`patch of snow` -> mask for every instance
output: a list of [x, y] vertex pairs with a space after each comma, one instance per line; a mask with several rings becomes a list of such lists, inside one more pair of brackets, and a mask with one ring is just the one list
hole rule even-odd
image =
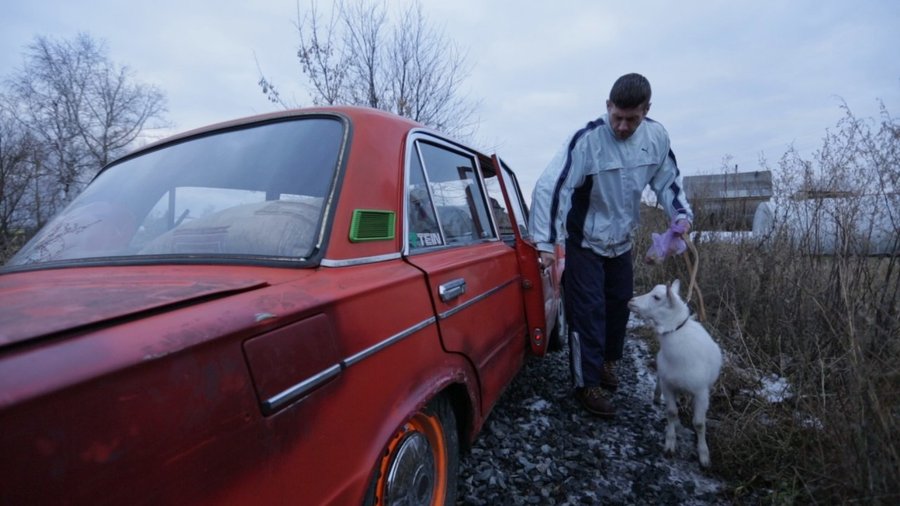
[[795, 418], [801, 427], [807, 428], [811, 428], [820, 431], [824, 429], [824, 425], [822, 421], [815, 417], [811, 416], [802, 416], [798, 413], [795, 413]]
[[637, 377], [637, 381], [634, 387], [638, 397], [652, 402], [656, 384], [656, 374], [649, 370], [645, 362], [646, 358], [651, 356], [647, 343], [642, 339], [631, 339], [633, 346], [627, 346], [626, 351], [633, 362]]
[[633, 329], [641, 327], [647, 325], [645, 321], [641, 318], [637, 316], [633, 313], [630, 313], [629, 319], [627, 323], [627, 329], [633, 330]]
[[771, 403], [776, 403], [785, 401], [793, 396], [790, 386], [786, 378], [781, 377], [774, 374], [772, 374], [760, 378], [761, 387], [757, 389], [756, 394]]
[[752, 231], [708, 231], [696, 232], [690, 234], [693, 242], [698, 243], [703, 243], [724, 242], [736, 244], [747, 241], [754, 240], [755, 237]]
[[532, 411], [544, 411], [551, 408], [551, 404], [546, 400], [541, 398], [536, 400], [529, 405], [527, 405], [527, 408]]
[[721, 491], [723, 486], [722, 482], [718, 480], [710, 478], [696, 471], [693, 466], [686, 466], [682, 464], [673, 464], [667, 465], [670, 481], [677, 483], [693, 483], [695, 493], [700, 494], [708, 493], [713, 494]]

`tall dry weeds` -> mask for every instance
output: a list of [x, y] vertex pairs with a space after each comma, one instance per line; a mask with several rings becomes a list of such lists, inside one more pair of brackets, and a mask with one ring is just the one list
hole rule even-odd
[[[706, 241], [702, 230], [696, 243], [700, 256], [698, 284], [704, 296], [708, 327], [727, 352], [726, 367], [713, 398], [710, 438], [717, 470], [733, 482], [736, 501], [748, 493], [775, 503], [830, 503], [896, 504], [900, 499], [900, 192], [900, 126], [883, 107], [880, 121], [860, 120], [845, 108], [845, 117], [824, 137], [822, 148], [808, 161], [791, 149], [780, 160], [774, 173], [775, 197], [770, 229], [765, 236], [741, 241]], [[636, 283], [648, 285], [688, 276], [684, 264], [676, 258], [661, 268], [637, 268]], [[776, 403], [754, 393], [770, 375], [785, 379], [789, 389]], [[667, 225], [658, 218], [646, 220], [642, 238], [652, 230], [664, 230]], [[636, 246], [639, 252], [648, 246], [642, 241]]]

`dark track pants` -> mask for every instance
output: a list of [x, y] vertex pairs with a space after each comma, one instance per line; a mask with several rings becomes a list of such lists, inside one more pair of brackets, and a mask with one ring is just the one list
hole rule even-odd
[[565, 307], [569, 326], [571, 366], [575, 387], [597, 386], [604, 361], [614, 361], [622, 358], [626, 328], [629, 317], [628, 302], [633, 295], [633, 267], [631, 251], [611, 259], [599, 255], [567, 240], [565, 254], [565, 271], [564, 275]]

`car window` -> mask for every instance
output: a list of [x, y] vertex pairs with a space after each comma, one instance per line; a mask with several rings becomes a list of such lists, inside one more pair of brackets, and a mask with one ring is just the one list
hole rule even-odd
[[425, 178], [418, 151], [413, 151], [410, 156], [408, 196], [408, 214], [409, 232], [408, 243], [411, 248], [418, 248], [444, 245], [432, 201], [428, 189], [428, 184]]
[[311, 117], [251, 125], [190, 138], [126, 159], [107, 168], [66, 209], [39, 232], [7, 265], [19, 265], [61, 260], [110, 258], [121, 262], [123, 258], [165, 255], [241, 255], [302, 259], [313, 253], [323, 225], [324, 202], [333, 185], [344, 138], [344, 124], [335, 118]]
[[505, 242], [509, 244], [513, 244], [515, 240], [514, 230], [509, 216], [505, 200], [498, 180], [496, 175], [486, 175], [484, 179], [486, 188], [488, 192], [490, 205], [494, 220], [497, 225], [501, 238]]
[[444, 244], [452, 245], [479, 241], [496, 237], [488, 215], [489, 211], [474, 157], [442, 146], [420, 141], [416, 143], [418, 151], [421, 156], [430, 196], [432, 200], [441, 231]]
[[517, 179], [513, 173], [504, 162], [501, 161], [502, 171], [502, 175], [504, 179], [504, 184], [509, 194], [513, 211], [519, 230], [521, 236], [527, 240], [531, 238], [528, 227], [528, 209], [521, 192]]

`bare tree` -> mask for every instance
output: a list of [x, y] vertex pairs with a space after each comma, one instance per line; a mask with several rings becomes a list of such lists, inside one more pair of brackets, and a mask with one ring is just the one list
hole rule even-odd
[[33, 175], [41, 182], [41, 193], [51, 198], [45, 212], [32, 216], [39, 225], [81, 190], [101, 167], [127, 150], [153, 121], [160, 121], [165, 109], [163, 92], [152, 86], [135, 82], [132, 72], [125, 66], [118, 67], [109, 60], [105, 47], [86, 34], [80, 34], [71, 40], [56, 41], [40, 36], [26, 49], [24, 67], [6, 81], [8, 92], [3, 105], [21, 128], [39, 144], [41, 159], [33, 165], [44, 170]]
[[[297, 52], [303, 74], [309, 77], [313, 105], [332, 105], [345, 102], [343, 94], [349, 87], [346, 83], [348, 75], [348, 60], [341, 48], [338, 40], [338, 25], [340, 21], [341, 4], [334, 6], [324, 27], [316, 4], [313, 2], [306, 17], [301, 16], [299, 3], [297, 3], [297, 22], [295, 23], [300, 41], [300, 46]], [[261, 77], [258, 83], [270, 101], [286, 108], [296, 107], [281, 96], [280, 92], [272, 82], [264, 76], [260, 70]]]
[[[299, 4], [296, 23], [300, 44], [297, 54], [314, 105], [339, 104], [368, 106], [396, 113], [435, 128], [459, 135], [471, 135], [475, 105], [462, 95], [461, 86], [468, 74], [468, 67], [463, 54], [442, 31], [428, 22], [418, 1], [413, 1], [397, 13], [397, 20], [392, 20], [385, 2], [366, 0], [339, 1], [334, 3], [327, 19], [323, 19], [314, 0], [310, 1], [308, 11], [302, 16]], [[270, 100], [284, 107], [291, 107], [268, 79], [262, 76], [259, 84]]]
[[379, 108], [385, 87], [383, 82], [391, 78], [387, 74], [387, 60], [384, 48], [389, 46], [385, 45], [387, 13], [383, 3], [369, 3], [363, 0], [343, 4], [342, 16], [344, 23], [344, 44], [348, 57], [350, 76], [348, 91], [353, 104]]
[[[30, 201], [27, 197], [33, 186], [37, 171], [33, 168], [38, 147], [36, 141], [29, 133], [18, 128], [7, 109], [0, 107], [0, 261], [6, 258], [22, 241], [29, 218], [33, 210], [22, 204]], [[31, 198], [31, 204], [37, 203]]]
[[458, 92], [467, 73], [463, 64], [464, 59], [455, 46], [447, 43], [443, 35], [433, 29], [426, 21], [420, 3], [410, 5], [403, 14], [397, 30], [393, 33], [392, 55], [388, 63], [391, 67], [389, 74], [389, 98], [398, 113], [442, 130], [455, 130], [466, 127], [474, 109]]

